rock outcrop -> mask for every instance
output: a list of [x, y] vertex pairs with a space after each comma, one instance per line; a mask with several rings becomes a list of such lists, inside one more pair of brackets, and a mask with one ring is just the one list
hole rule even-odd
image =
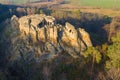
[[[12, 29], [12, 32], [7, 34], [11, 35], [11, 37], [6, 37], [6, 39], [9, 38], [12, 43], [10, 44], [11, 46], [9, 50], [10, 54], [11, 53], [15, 52], [15, 55], [19, 55], [18, 58], [19, 56], [23, 57], [24, 61], [27, 57], [31, 58], [29, 60], [35, 59], [38, 61], [40, 61], [42, 59], [51, 58], [55, 56], [60, 53], [64, 52], [64, 51], [71, 55], [72, 56], [76, 58], [77, 57], [84, 52], [87, 48], [87, 47], [92, 46], [92, 44], [89, 35], [84, 29], [80, 28], [76, 29], [74, 26], [67, 22], [66, 23], [64, 26], [59, 24], [55, 24], [55, 20], [52, 16], [48, 16], [41, 14], [40, 15], [36, 14], [37, 15], [22, 16], [24, 17], [18, 18], [15, 16], [12, 17], [10, 21], [9, 19], [9, 23], [6, 23], [6, 26], [10, 26], [8, 27]], [[15, 36], [12, 34], [16, 34]], [[46, 19], [49, 18], [48, 20]], [[6, 32], [8, 32], [7, 30]]]

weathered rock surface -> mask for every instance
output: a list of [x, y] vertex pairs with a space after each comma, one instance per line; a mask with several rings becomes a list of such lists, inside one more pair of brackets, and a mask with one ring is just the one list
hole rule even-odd
[[[9, 27], [5, 32], [7, 35], [8, 36], [4, 35], [4, 34], [2, 35], [7, 37], [4, 37], [4, 40], [8, 40], [9, 42], [9, 46], [7, 50], [12, 54], [15, 53], [13, 57], [11, 55], [11, 61], [12, 59], [16, 59], [20, 57], [22, 57], [24, 61], [25, 60], [32, 61], [30, 60], [35, 59], [38, 61], [42, 59], [54, 58], [52, 57], [56, 55], [65, 51], [66, 52], [72, 56], [76, 58], [77, 56], [78, 58], [80, 54], [84, 52], [84, 51], [87, 47], [92, 46], [92, 45], [89, 34], [83, 29], [79, 28], [77, 29], [76, 30], [74, 26], [67, 22], [66, 23], [64, 26], [59, 24], [55, 24], [55, 21], [53, 17], [51, 15], [51, 18], [52, 20], [46, 21], [47, 16], [42, 14], [38, 15], [38, 14], [34, 15], [24, 16], [20, 18], [18, 18], [15, 16], [14, 16], [6, 23], [5, 24], [6, 28]], [[18, 56], [17, 58], [13, 58], [14, 56]], [[4, 42], [2, 39], [1, 42]], [[7, 33], [8, 32], [10, 33]]]

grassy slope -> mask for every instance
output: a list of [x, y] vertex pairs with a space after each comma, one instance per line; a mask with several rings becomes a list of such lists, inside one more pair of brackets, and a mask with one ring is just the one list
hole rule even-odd
[[[107, 8], [120, 8], [120, 0], [67, 0], [69, 1], [73, 4], [75, 5], [86, 6], [98, 7]], [[0, 0], [0, 2], [12, 1], [14, 4], [19, 3], [24, 4], [22, 3], [26, 3], [24, 2], [28, 0]], [[40, 0], [29, 0], [31, 2], [38, 1]]]
[[[27, 0], [0, 0], [0, 2], [8, 2], [8, 1], [14, 4], [23, 4], [27, 1], [29, 1]], [[31, 1], [29, 2], [39, 1], [39, 0], [28, 0]]]
[[72, 4], [76, 4], [82, 6], [91, 6], [96, 7], [109, 8], [120, 8], [120, 0], [69, 0]]
[[24, 0], [0, 0], [0, 2], [5, 3], [9, 2], [12, 3], [24, 3]]

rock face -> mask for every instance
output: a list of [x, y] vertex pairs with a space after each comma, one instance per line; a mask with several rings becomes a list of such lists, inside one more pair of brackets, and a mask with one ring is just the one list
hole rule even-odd
[[65, 43], [74, 47], [79, 47], [78, 40], [78, 35], [77, 31], [74, 26], [67, 22], [64, 29], [63, 34], [62, 41], [66, 42]]
[[[53, 16], [48, 16], [42, 14], [38, 14], [34, 15], [24, 16], [20, 18], [18, 18], [15, 16], [12, 17], [6, 24], [7, 27], [8, 25], [10, 29], [7, 31], [4, 32], [8, 32], [11, 28], [12, 32], [8, 33], [10, 35], [9, 37], [5, 37], [5, 39], [9, 38], [11, 43], [11, 47], [8, 47], [11, 49], [8, 49], [10, 53], [11, 53], [15, 52], [14, 56], [16, 55], [20, 55], [17, 57], [21, 57], [20, 56], [25, 60], [28, 58], [29, 58], [28, 62], [30, 60], [35, 59], [38, 61], [40, 61], [42, 59], [51, 58], [55, 56], [60, 53], [64, 52], [64, 51], [71, 55], [72, 56], [76, 58], [77, 57], [82, 53], [83, 53], [86, 48], [93, 45], [92, 44], [89, 35], [85, 30], [80, 28], [76, 29], [75, 28], [74, 26], [67, 22], [66, 22], [65, 26], [58, 24], [55, 23], [55, 18], [51, 17]], [[2, 43], [2, 40], [1, 41]]]
[[84, 30], [84, 29], [80, 28], [78, 29], [82, 40], [86, 46], [92, 46], [92, 45], [89, 34]]

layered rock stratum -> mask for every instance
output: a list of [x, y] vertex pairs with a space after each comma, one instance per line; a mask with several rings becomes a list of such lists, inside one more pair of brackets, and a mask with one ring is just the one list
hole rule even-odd
[[45, 15], [43, 14], [35, 14], [33, 15], [24, 16], [20, 18], [19, 18], [14, 15], [11, 19], [6, 20], [3, 24], [4, 24], [5, 29], [3, 30], [1, 35], [2, 39], [0, 39], [0, 44], [5, 44], [0, 46], [1, 47], [4, 49], [1, 51], [9, 55], [6, 56], [9, 57], [11, 61], [17, 60], [22, 58], [24, 60], [30, 61], [34, 59], [35, 60], [39, 62], [40, 60], [53, 58], [54, 57], [61, 53], [67, 52], [69, 54], [73, 57], [76, 58], [83, 54], [84, 52], [87, 48], [88, 47], [92, 46], [92, 45], [89, 34], [83, 29], [81, 28], [77, 28], [77, 29], [71, 24], [67, 22], [66, 21], [65, 25], [61, 25], [57, 23], [54, 17]]

